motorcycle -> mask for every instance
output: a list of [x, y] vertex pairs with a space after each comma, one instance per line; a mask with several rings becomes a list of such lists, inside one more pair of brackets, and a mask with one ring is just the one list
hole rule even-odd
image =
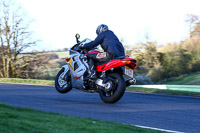
[[79, 89], [88, 92], [95, 93], [99, 93], [99, 95], [102, 101], [106, 103], [114, 103], [121, 99], [121, 98], [124, 94], [126, 87], [136, 83], [136, 81], [133, 74], [133, 70], [137, 67], [136, 60], [125, 56], [112, 59], [112, 60], [104, 62], [98, 62], [95, 64], [95, 68], [97, 72], [97, 78], [95, 79], [87, 79], [89, 69], [88, 62], [86, 55], [88, 54], [95, 53], [99, 53], [100, 51], [95, 48], [89, 51], [85, 50], [87, 49], [82, 49], [81, 46], [83, 46], [87, 43], [91, 42], [91, 40], [87, 39], [82, 40], [84, 41], [79, 41], [81, 35], [77, 34], [75, 35], [77, 43], [69, 50], [70, 57], [66, 59], [67, 64], [63, 66], [62, 67], [62, 68], [58, 73], [55, 79], [55, 86], [56, 90], [60, 93], [65, 93], [69, 92], [72, 88]]

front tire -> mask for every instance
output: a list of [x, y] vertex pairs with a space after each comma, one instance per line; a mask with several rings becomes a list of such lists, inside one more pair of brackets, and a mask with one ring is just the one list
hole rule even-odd
[[55, 86], [56, 90], [60, 93], [66, 93], [68, 92], [72, 89], [71, 78], [70, 72], [69, 69], [65, 75], [65, 70], [63, 67], [58, 73], [55, 79]]
[[104, 90], [100, 90], [99, 94], [101, 99], [106, 103], [114, 103], [121, 99], [121, 98], [124, 94], [126, 87], [126, 83], [124, 79], [121, 74], [116, 73], [112, 73], [107, 76], [109, 76], [111, 80], [110, 80], [105, 83], [105, 88]]

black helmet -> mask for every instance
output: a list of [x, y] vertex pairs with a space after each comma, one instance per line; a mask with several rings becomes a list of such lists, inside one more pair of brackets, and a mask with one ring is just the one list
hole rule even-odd
[[108, 26], [104, 24], [102, 24], [98, 26], [96, 30], [96, 34], [99, 35], [101, 32], [106, 31], [108, 30]]

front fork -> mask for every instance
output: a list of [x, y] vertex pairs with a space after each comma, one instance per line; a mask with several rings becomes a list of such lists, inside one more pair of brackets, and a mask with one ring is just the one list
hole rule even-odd
[[[67, 64], [61, 67], [64, 68], [64, 71], [61, 78], [63, 79], [66, 80], [67, 77], [66, 77], [67, 72], [69, 71], [69, 66]], [[66, 78], [65, 77], [66, 77]]]

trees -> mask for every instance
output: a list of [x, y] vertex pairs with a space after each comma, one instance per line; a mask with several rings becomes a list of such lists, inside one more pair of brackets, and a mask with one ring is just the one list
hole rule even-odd
[[[171, 44], [168, 46], [164, 46], [170, 48], [170, 50], [163, 52], [159, 52], [157, 49], [156, 43], [148, 42], [144, 44], [143, 43], [143, 48], [141, 48], [140, 52], [137, 51], [138, 53], [136, 57], [137, 62], [138, 66], [136, 70], [137, 74], [144, 74], [151, 78], [152, 80], [156, 82], [160, 80], [182, 75], [190, 72], [193, 70], [195, 71], [200, 70], [200, 66], [199, 69], [198, 68], [199, 64], [192, 61], [193, 57], [193, 55], [189, 48], [187, 48], [185, 42]], [[192, 47], [195, 44], [191, 44]]]
[[184, 20], [188, 23], [189, 27], [190, 39], [193, 38], [194, 39], [195, 38], [199, 39], [197, 38], [200, 38], [200, 17], [196, 15], [190, 14], [189, 13], [186, 17], [186, 20]]
[[184, 41], [183, 44], [188, 51], [189, 53], [190, 51], [191, 59], [192, 69], [191, 71], [193, 72], [200, 71], [200, 16], [197, 16], [195, 15], [190, 14], [188, 15], [187, 16], [186, 22], [190, 25], [190, 29], [189, 34], [190, 34], [190, 38]]
[[[134, 52], [135, 57], [134, 57], [137, 61], [138, 66], [135, 72], [136, 72], [137, 78], [140, 77], [139, 80], [140, 80], [139, 83], [144, 84], [148, 82], [149, 83], [151, 83], [151, 81], [147, 76], [149, 76], [154, 81], [160, 79], [160, 75], [161, 62], [160, 62], [162, 57], [162, 53], [158, 52], [157, 49], [157, 44], [153, 42], [148, 41], [148, 42], [138, 45], [138, 50], [136, 49], [129, 55], [133, 55]], [[148, 75], [146, 76], [143, 75]]]
[[148, 70], [152, 68], [154, 68], [154, 66], [160, 63], [160, 59], [161, 55], [160, 54], [157, 50], [157, 49], [156, 45], [158, 44], [151, 42], [145, 42], [147, 43], [143, 43], [139, 48], [140, 49], [133, 52], [138, 54], [137, 55], [136, 58], [138, 63], [139, 63], [138, 67], [142, 69], [144, 70], [142, 71]]
[[19, 69], [23, 67], [28, 64], [21, 64], [19, 67], [19, 60], [18, 55], [24, 50], [37, 42], [37, 41], [31, 39], [33, 32], [31, 32], [29, 28], [31, 21], [26, 18], [23, 13], [22, 8], [16, 6], [17, 4], [10, 0], [4, 0], [0, 2], [0, 77], [16, 77], [17, 75], [17, 70], [15, 69]]
[[137, 69], [136, 69], [138, 73], [142, 73], [150, 77], [153, 81], [157, 81], [168, 78], [178, 76], [192, 72], [200, 71], [200, 17], [195, 15], [187, 15], [187, 17], [186, 21], [189, 25], [189, 35], [188, 39], [178, 43], [172, 43], [165, 46], [165, 51], [159, 52], [157, 50], [156, 44], [151, 42], [148, 42], [144, 44], [140, 51], [142, 50], [142, 52], [138, 52], [137, 56], [136, 57], [138, 65]]
[[191, 62], [191, 55], [188, 50], [183, 47], [182, 44], [178, 44], [174, 47], [178, 47], [177, 48], [171, 51], [164, 53], [163, 60], [162, 59], [162, 64], [163, 78], [168, 78], [183, 75], [181, 74], [185, 74], [191, 71], [192, 67]]

